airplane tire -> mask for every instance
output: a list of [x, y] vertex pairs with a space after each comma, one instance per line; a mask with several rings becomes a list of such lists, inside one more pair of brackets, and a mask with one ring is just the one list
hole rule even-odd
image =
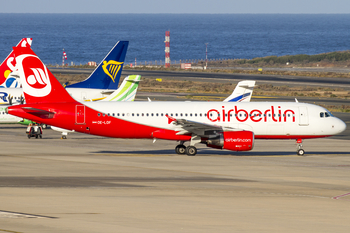
[[68, 138], [64, 135], [60, 138], [62, 139], [66, 139]]
[[28, 134], [27, 136], [29, 140], [31, 138], [32, 137]]
[[189, 156], [195, 156], [197, 152], [197, 151], [196, 147], [192, 146], [188, 146], [187, 148], [186, 146], [186, 154]]
[[297, 155], [302, 156], [306, 155], [305, 154], [305, 151], [303, 149], [299, 149], [297, 152]]
[[178, 154], [185, 154], [186, 152], [186, 147], [183, 145], [178, 145], [177, 147], [176, 145], [175, 152]]

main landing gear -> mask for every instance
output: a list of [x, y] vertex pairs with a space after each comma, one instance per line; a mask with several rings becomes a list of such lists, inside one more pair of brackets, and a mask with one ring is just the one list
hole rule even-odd
[[305, 154], [305, 152], [302, 148], [302, 139], [299, 139], [296, 141], [297, 145], [297, 155], [302, 156], [306, 155]]
[[201, 138], [198, 136], [192, 136], [190, 143], [190, 145], [186, 147], [184, 144], [184, 141], [181, 141], [180, 144], [175, 147], [175, 152], [178, 154], [187, 154], [189, 156], [195, 156], [197, 153], [197, 147], [196, 149], [195, 144], [201, 142]]

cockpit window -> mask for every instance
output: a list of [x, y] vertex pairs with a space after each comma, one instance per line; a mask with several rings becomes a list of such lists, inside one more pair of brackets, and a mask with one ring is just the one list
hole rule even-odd
[[330, 117], [332, 115], [328, 112], [325, 112], [325, 117]]
[[323, 118], [324, 116], [324, 112], [320, 112], [320, 117]]

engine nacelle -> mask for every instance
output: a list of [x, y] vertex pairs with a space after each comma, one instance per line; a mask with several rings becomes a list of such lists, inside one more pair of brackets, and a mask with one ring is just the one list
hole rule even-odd
[[219, 136], [213, 139], [208, 139], [206, 142], [208, 147], [211, 147], [219, 149], [225, 149], [233, 151], [245, 151], [252, 150], [254, 145], [254, 133], [251, 131], [226, 131], [228, 132], [224, 132]]

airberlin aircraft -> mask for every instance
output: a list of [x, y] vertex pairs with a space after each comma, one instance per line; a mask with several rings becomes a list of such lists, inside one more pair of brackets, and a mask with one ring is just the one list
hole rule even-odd
[[[248, 151], [253, 149], [255, 139], [295, 139], [299, 143], [298, 154], [303, 156], [304, 150], [300, 148], [302, 139], [327, 137], [340, 133], [345, 130], [346, 126], [344, 122], [334, 116], [324, 108], [316, 105], [294, 102], [290, 103], [278, 102], [146, 102], [89, 102], [79, 103], [71, 97], [30, 48], [15, 48], [16, 59], [24, 93], [27, 103], [8, 107], [7, 112], [19, 117], [78, 132], [102, 136], [120, 138], [135, 138], [162, 139], [180, 141], [175, 150], [179, 154], [195, 155], [197, 153], [196, 144], [203, 143], [210, 147], [235, 151]], [[189, 142], [188, 147], [183, 144]]]
[[[0, 67], [0, 87], [3, 88], [19, 88], [20, 86], [19, 80], [14, 76], [10, 75], [16, 70], [15, 58], [12, 50], [11, 52], [1, 64]], [[24, 38], [15, 46], [18, 47], [30, 47], [32, 42], [32, 38]]]

